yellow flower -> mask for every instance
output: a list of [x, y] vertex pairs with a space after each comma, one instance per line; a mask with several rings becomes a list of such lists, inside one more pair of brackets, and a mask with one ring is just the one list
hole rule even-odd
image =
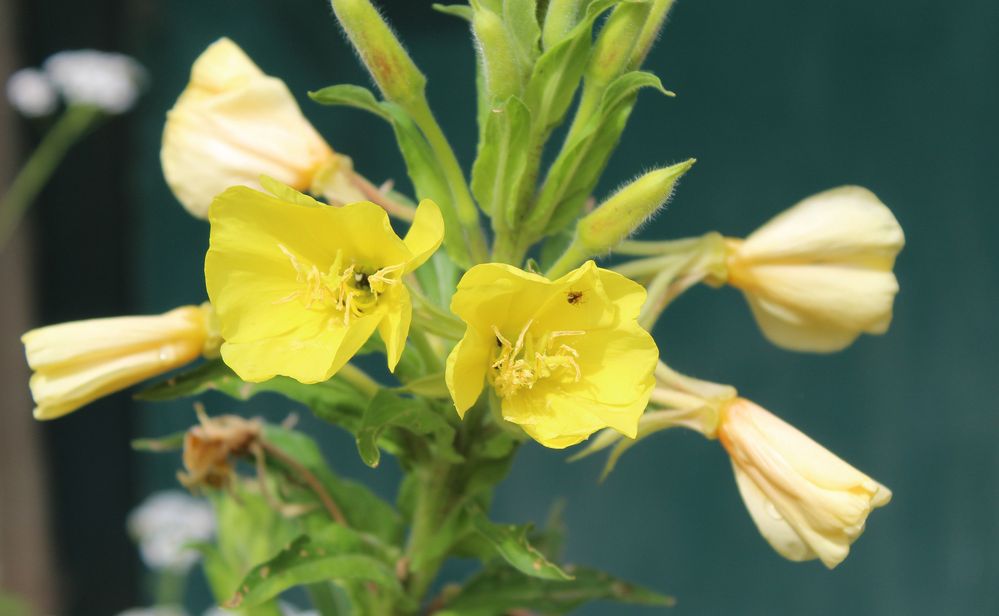
[[848, 464], [794, 428], [750, 401], [739, 398], [723, 409], [717, 435], [731, 457], [739, 492], [760, 532], [776, 551], [790, 560], [800, 561], [818, 558], [830, 569], [846, 558], [850, 546], [863, 532], [866, 519], [873, 508], [887, 504], [892, 496], [888, 489]]
[[401, 239], [392, 231], [386, 211], [370, 202], [359, 202], [340, 207], [328, 206], [269, 180], [262, 180], [274, 196], [244, 187], [232, 187], [217, 197], [210, 208], [210, 245], [205, 265], [207, 291], [217, 313], [224, 342], [220, 351], [224, 360], [244, 381], [258, 382], [283, 374], [304, 383], [324, 382], [340, 369], [378, 328], [386, 347], [389, 369], [394, 369], [402, 353], [411, 321], [411, 299], [401, 277], [419, 267], [439, 246], [443, 238], [443, 221], [437, 205], [427, 199], [420, 203], [406, 239]]
[[830, 190], [808, 198], [774, 218], [743, 241], [730, 239], [728, 261], [728, 283], [742, 290], [764, 335], [776, 345], [797, 351], [828, 352], [840, 350], [852, 343], [861, 333], [880, 334], [886, 332], [892, 317], [892, 304], [899, 287], [892, 270], [896, 256], [904, 244], [903, 232], [891, 211], [866, 189], [849, 186]]
[[299, 190], [312, 190], [340, 203], [364, 199], [351, 182], [352, 173], [350, 159], [334, 153], [302, 114], [293, 96], [282, 80], [264, 74], [233, 40], [222, 38], [207, 48], [193, 65], [189, 84], [167, 116], [161, 152], [161, 162], [167, 183], [187, 210], [196, 217], [205, 218], [212, 199], [228, 187], [236, 185], [259, 187], [258, 177], [267, 175]]
[[210, 356], [218, 350], [218, 338], [214, 336], [211, 308], [207, 303], [202, 306], [186, 306], [155, 316], [129, 316], [78, 321], [43, 327], [28, 332], [22, 336], [28, 364], [35, 372], [29, 381], [35, 404], [34, 417], [41, 420], [53, 419], [69, 413], [93, 401], [142, 381], [190, 363], [203, 354]]
[[475, 403], [487, 381], [500, 400], [503, 419], [521, 426], [530, 436], [546, 447], [563, 448], [580, 442], [598, 430], [609, 427], [633, 439], [655, 383], [653, 373], [659, 352], [651, 336], [637, 324], [636, 318], [645, 298], [644, 288], [620, 275], [600, 268], [591, 261], [555, 281], [505, 265], [493, 263], [475, 266], [461, 278], [450, 309], [468, 324], [465, 335], [447, 359], [446, 380], [458, 413], [462, 416]]

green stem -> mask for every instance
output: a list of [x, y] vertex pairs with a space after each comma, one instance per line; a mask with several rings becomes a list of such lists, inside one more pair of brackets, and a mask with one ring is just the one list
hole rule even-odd
[[633, 256], [660, 256], [688, 252], [706, 240], [704, 236], [693, 237], [670, 240], [656, 241], [626, 240], [622, 242], [614, 249], [614, 253]]
[[486, 261], [488, 257], [485, 237], [479, 219], [478, 210], [472, 197], [463, 172], [451, 147], [425, 99], [420, 100], [408, 106], [408, 110], [428, 141], [436, 156], [449, 186], [455, 205], [458, 220], [463, 229], [465, 239], [469, 253], [473, 262], [477, 263]]
[[379, 383], [373, 379], [362, 370], [354, 365], [347, 363], [336, 374], [365, 394], [372, 397], [379, 391], [381, 387]]
[[566, 250], [545, 274], [550, 280], [561, 276], [567, 273], [576, 267], [591, 255], [583, 248], [579, 242], [574, 240]]
[[309, 584], [306, 589], [313, 606], [321, 616], [340, 616], [342, 613], [338, 604], [334, 591], [329, 582], [320, 582]]
[[104, 113], [97, 107], [86, 105], [72, 105], [67, 109], [51, 128], [28, 159], [10, 186], [0, 203], [0, 250], [4, 247], [19, 224], [25, 213], [51, 176], [70, 148]]
[[411, 597], [419, 603], [435, 579], [449, 551], [438, 546], [432, 546], [446, 516], [451, 497], [449, 493], [451, 469], [450, 465], [441, 461], [436, 461], [416, 471], [422, 472], [421, 485], [414, 512], [410, 535], [405, 554], [414, 568], [408, 583], [408, 590]]
[[155, 597], [154, 598], [157, 606], [178, 606], [183, 604], [186, 584], [186, 579], [187, 573], [166, 568], [156, 571]]

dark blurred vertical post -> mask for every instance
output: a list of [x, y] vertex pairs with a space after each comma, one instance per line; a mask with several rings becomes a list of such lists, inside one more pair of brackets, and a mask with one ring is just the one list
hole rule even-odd
[[[40, 449], [39, 429], [31, 415], [32, 406], [27, 387], [28, 371], [18, 337], [30, 324], [31, 299], [28, 274], [30, 270], [29, 235], [22, 227], [0, 253], [0, 284], [4, 297], [0, 305], [0, 423], [3, 427], [0, 431], [0, 588], [27, 600], [40, 613], [58, 613], [57, 593], [53, 592], [51, 552], [44, 484], [45, 469]], [[13, 135], [16, 118], [8, 105], [0, 103], [0, 187], [6, 187], [15, 172], [17, 158]], [[15, 20], [11, 3], [3, 2], [0, 6], [0, 78], [4, 79], [17, 68], [13, 27]]]

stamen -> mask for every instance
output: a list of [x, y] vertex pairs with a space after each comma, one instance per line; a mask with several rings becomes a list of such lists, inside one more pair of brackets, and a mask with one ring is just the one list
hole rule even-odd
[[577, 383], [581, 378], [581, 369], [578, 362], [579, 354], [575, 349], [565, 343], [553, 348], [555, 340], [562, 337], [583, 335], [586, 331], [578, 330], [563, 330], [551, 332], [538, 338], [529, 335], [534, 320], [530, 320], [519, 333], [514, 344], [502, 334], [497, 326], [492, 327], [498, 346], [497, 353], [491, 366], [492, 370], [488, 375], [491, 383], [502, 398], [515, 394], [522, 389], [533, 389], [537, 383], [547, 379], [556, 378], [560, 380], [570, 379]]

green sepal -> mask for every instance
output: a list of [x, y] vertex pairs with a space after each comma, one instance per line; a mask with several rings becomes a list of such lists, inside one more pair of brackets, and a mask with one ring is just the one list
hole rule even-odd
[[527, 537], [531, 530], [531, 526], [504, 525], [493, 523], [479, 507], [469, 507], [470, 520], [475, 530], [490, 543], [496, 553], [512, 566], [526, 575], [549, 580], [570, 580], [574, 577], [548, 560], [545, 555], [530, 544]]
[[[439, 206], [444, 220], [447, 236], [451, 238], [462, 238], [463, 234], [457, 215], [450, 188], [432, 148], [409, 113], [397, 104], [387, 101], [378, 101], [372, 92], [363, 87], [350, 84], [339, 84], [308, 93], [311, 99], [323, 105], [347, 106], [367, 111], [387, 121], [393, 129], [398, 146], [406, 164], [407, 171], [419, 199], [428, 198], [434, 200]], [[471, 265], [453, 240], [444, 243], [449, 255], [458, 263], [467, 268]]]
[[465, 20], [471, 23], [473, 16], [473, 10], [471, 6], [465, 5], [448, 5], [437, 3], [432, 4], [432, 9], [440, 13], [460, 18]]
[[[604, 93], [597, 110], [583, 128], [563, 148], [564, 154], [560, 155], [549, 171], [539, 201], [552, 211], [544, 232], [545, 236], [567, 227], [577, 218], [586, 200], [592, 193], [611, 155], [616, 148], [641, 89], [652, 88], [667, 96], [675, 96], [672, 92], [666, 90], [656, 75], [642, 71], [633, 71], [620, 76], [610, 83]], [[555, 203], [550, 203], [549, 191], [557, 191], [560, 196]]]
[[208, 361], [188, 371], [155, 384], [135, 395], [137, 399], [145, 401], [160, 401], [195, 396], [208, 391], [218, 391], [238, 400], [247, 400], [258, 394], [266, 392], [278, 393], [311, 409], [316, 416], [341, 426], [352, 433], [356, 432], [364, 409], [368, 403], [368, 397], [343, 379], [336, 377], [321, 383], [306, 385], [287, 377], [279, 376], [260, 383], [251, 383], [243, 381], [219, 359]]
[[498, 568], [489, 568], [475, 576], [462, 587], [460, 591], [446, 600], [442, 610], [435, 612], [436, 616], [493, 616], [519, 609], [546, 614], [565, 614], [589, 602], [607, 600], [630, 604], [666, 607], [676, 604], [673, 598], [621, 580], [610, 575], [590, 568], [572, 567], [573, 580], [552, 580], [526, 576], [513, 568]]
[[386, 593], [397, 603], [411, 604], [391, 567], [381, 560], [363, 553], [344, 553], [338, 543], [312, 539], [307, 536], [301, 536], [268, 561], [257, 566], [244, 578], [235, 594], [224, 606], [231, 608], [252, 607], [275, 598], [281, 593], [293, 587], [331, 580], [343, 583], [371, 583]]
[[512, 96], [490, 110], [487, 116], [484, 133], [472, 171], [471, 188], [480, 206], [486, 214], [492, 217], [494, 229], [512, 226], [513, 204], [520, 194], [522, 181], [529, 161], [529, 154], [523, 145], [530, 140], [531, 114], [524, 102], [516, 96]]
[[[388, 390], [381, 390], [370, 402], [364, 413], [356, 438], [357, 448], [362, 459], [369, 467], [376, 467], [380, 461], [380, 448], [388, 445], [380, 440], [384, 432], [391, 428], [397, 428], [414, 435], [430, 437], [430, 444], [439, 458], [452, 463], [460, 463], [464, 459], [453, 447], [455, 429], [439, 411], [425, 399], [413, 397], [403, 397]], [[400, 451], [391, 451], [397, 455]]]
[[534, 115], [536, 133], [545, 135], [562, 120], [572, 101], [586, 66], [586, 60], [592, 46], [592, 28], [597, 18], [622, 0], [594, 0], [587, 8], [585, 16], [560, 42], [542, 54], [535, 64], [525, 92], [525, 102]]
[[538, 20], [536, 0], [504, 0], [502, 10], [503, 20], [516, 44], [517, 51], [520, 61], [527, 66], [532, 66], [540, 54], [540, 46], [541, 30]]

